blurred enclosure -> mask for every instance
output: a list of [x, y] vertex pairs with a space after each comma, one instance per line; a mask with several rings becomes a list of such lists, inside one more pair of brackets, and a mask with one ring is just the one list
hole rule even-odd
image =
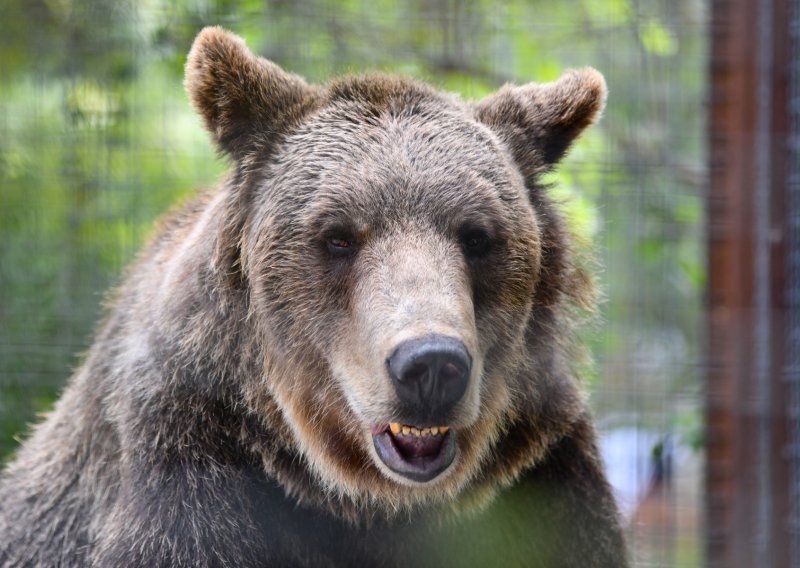
[[173, 203], [201, 187], [213, 184], [226, 166], [212, 150], [182, 91], [182, 66], [193, 36], [206, 24], [220, 24], [245, 37], [251, 48], [315, 82], [339, 73], [376, 69], [413, 74], [470, 99], [480, 98], [506, 82], [549, 81], [568, 67], [591, 65], [605, 73], [611, 93], [603, 122], [578, 143], [552, 180], [582, 247], [592, 248], [603, 268], [598, 277], [605, 296], [601, 321], [585, 334], [597, 362], [586, 378], [603, 436], [603, 450], [629, 527], [631, 547], [639, 566], [701, 566], [704, 562], [704, 446], [706, 234], [706, 97], [709, 92], [710, 4], [704, 0], [412, 0], [404, 3], [381, 0], [155, 0], [110, 2], [103, 0], [4, 0], [0, 20], [0, 459], [8, 459], [35, 414], [49, 409], [89, 341], [102, 311], [103, 296], [150, 233], [153, 220]]

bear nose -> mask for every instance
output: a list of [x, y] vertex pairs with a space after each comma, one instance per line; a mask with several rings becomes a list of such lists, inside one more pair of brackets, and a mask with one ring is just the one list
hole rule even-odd
[[410, 423], [421, 426], [432, 425], [444, 425], [444, 420], [453, 407], [462, 397], [468, 384], [472, 362], [470, 354], [462, 342], [454, 338], [440, 335], [432, 335], [406, 341], [400, 344], [386, 362], [388, 371], [398, 396], [404, 406], [405, 419]]

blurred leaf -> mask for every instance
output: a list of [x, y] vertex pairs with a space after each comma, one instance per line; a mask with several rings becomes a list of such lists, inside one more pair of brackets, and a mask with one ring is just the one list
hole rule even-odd
[[676, 38], [663, 26], [656, 19], [650, 19], [641, 26], [639, 31], [642, 43], [647, 51], [660, 56], [671, 56], [678, 52], [678, 43]]

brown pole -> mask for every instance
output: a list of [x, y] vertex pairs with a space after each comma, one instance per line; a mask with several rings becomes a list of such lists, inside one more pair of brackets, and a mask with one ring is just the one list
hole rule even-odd
[[789, 107], [791, 48], [789, 33], [792, 0], [716, 0], [712, 2], [709, 132], [710, 154], [708, 210], [708, 327], [706, 520], [708, 566], [730, 568], [789, 567], [790, 462], [788, 458], [789, 390], [782, 371], [786, 362], [787, 305], [785, 301], [787, 258]]

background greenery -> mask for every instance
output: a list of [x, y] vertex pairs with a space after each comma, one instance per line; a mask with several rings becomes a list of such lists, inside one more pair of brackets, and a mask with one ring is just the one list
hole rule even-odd
[[[595, 408], [606, 430], [631, 426], [678, 439], [689, 447], [698, 445], [702, 302], [705, 272], [703, 247], [704, 123], [702, 103], [706, 66], [706, 6], [703, 0], [446, 0], [394, 2], [383, 0], [126, 0], [4, 0], [0, 22], [0, 461], [9, 456], [37, 412], [47, 411], [91, 340], [92, 329], [102, 314], [103, 295], [150, 233], [153, 219], [180, 198], [214, 182], [227, 165], [216, 157], [182, 90], [182, 66], [194, 35], [206, 24], [220, 24], [245, 37], [251, 48], [315, 82], [343, 72], [380, 69], [415, 75], [468, 98], [480, 98], [505, 82], [550, 81], [567, 67], [593, 65], [605, 74], [611, 92], [604, 121], [581, 141], [553, 179], [583, 245], [594, 249], [604, 267], [600, 277], [605, 296], [602, 325], [587, 335], [598, 363], [589, 378]], [[674, 535], [661, 552], [674, 565], [695, 565], [698, 535], [684, 542]]]

